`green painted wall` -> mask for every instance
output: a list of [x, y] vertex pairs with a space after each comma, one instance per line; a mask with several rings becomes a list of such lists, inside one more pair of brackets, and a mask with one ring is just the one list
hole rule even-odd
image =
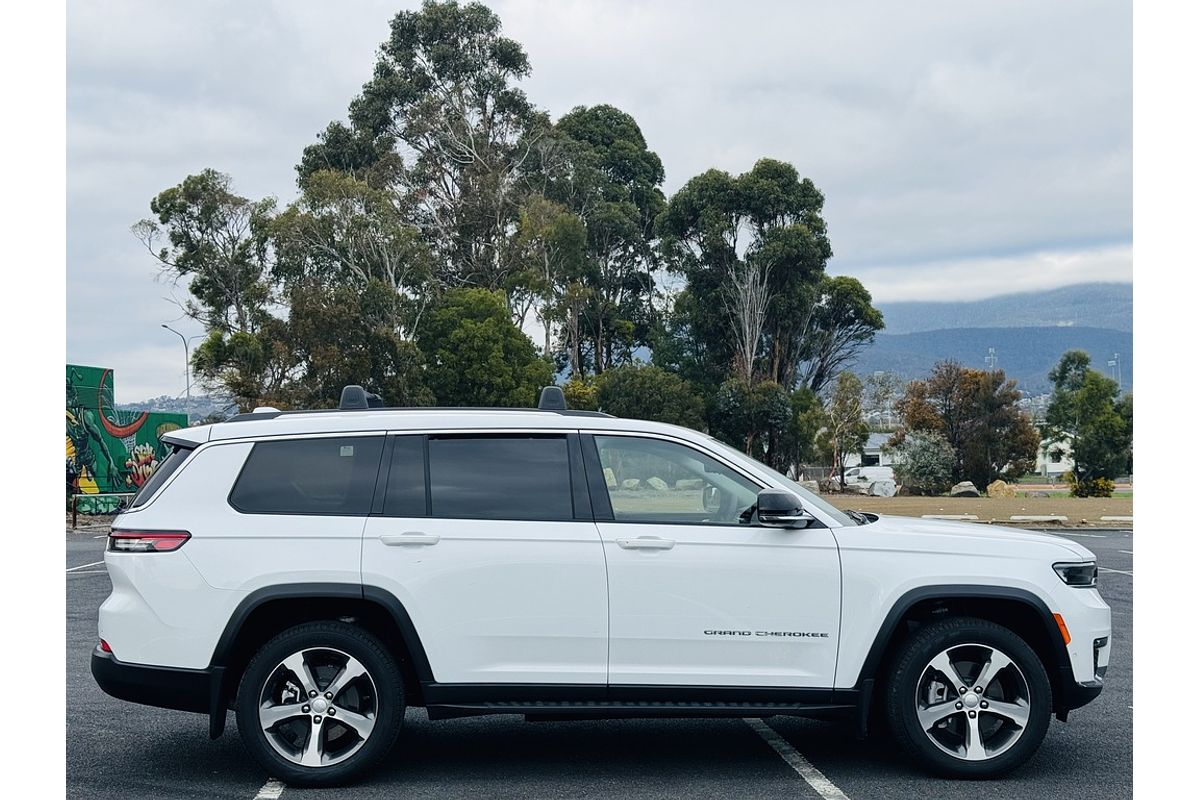
[[66, 450], [68, 479], [73, 473], [72, 492], [86, 494], [134, 492], [146, 481], [170, 450], [160, 439], [165, 433], [187, 426], [186, 415], [175, 413], [121, 411], [113, 408], [114, 372], [107, 368], [66, 364]]

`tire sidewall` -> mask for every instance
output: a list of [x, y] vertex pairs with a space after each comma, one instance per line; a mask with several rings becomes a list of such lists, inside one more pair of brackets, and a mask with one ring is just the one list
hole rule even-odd
[[[375, 636], [346, 623], [308, 623], [287, 630], [272, 639], [260, 648], [244, 671], [236, 700], [237, 724], [242, 741], [255, 759], [273, 777], [295, 786], [329, 786], [347, 784], [373, 767], [390, 751], [398, 735], [404, 716], [404, 694], [399, 667]], [[289, 761], [274, 750], [259, 723], [258, 706], [265, 682], [284, 658], [299, 650], [325, 648], [339, 650], [359, 660], [367, 670], [375, 686], [377, 707], [375, 728], [361, 749], [343, 762], [323, 768], [305, 767]]]
[[[892, 680], [888, 688], [888, 715], [893, 732], [908, 752], [934, 771], [950, 777], [981, 778], [997, 777], [1019, 766], [1029, 759], [1039, 746], [1048, 729], [1052, 706], [1052, 691], [1042, 662], [1025, 641], [1008, 629], [987, 621], [962, 618], [937, 623], [919, 631], [898, 654]], [[1030, 714], [1028, 723], [1019, 740], [1001, 755], [981, 762], [958, 759], [944, 752], [931, 741], [918, 720], [915, 701], [918, 684], [930, 661], [944, 649], [967, 644], [981, 644], [996, 648], [1014, 661], [1024, 675], [1030, 692]]]

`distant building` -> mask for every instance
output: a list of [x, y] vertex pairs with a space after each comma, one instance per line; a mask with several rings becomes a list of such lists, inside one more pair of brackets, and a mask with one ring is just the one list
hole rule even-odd
[[859, 466], [891, 466], [893, 462], [892, 454], [884, 450], [885, 445], [893, 434], [887, 433], [873, 433], [869, 434], [861, 456], [857, 454], [850, 454], [845, 457], [845, 466], [849, 468]]
[[1074, 466], [1069, 438], [1058, 440], [1042, 440], [1038, 450], [1035, 471], [1044, 477], [1057, 479], [1064, 473], [1072, 470]]

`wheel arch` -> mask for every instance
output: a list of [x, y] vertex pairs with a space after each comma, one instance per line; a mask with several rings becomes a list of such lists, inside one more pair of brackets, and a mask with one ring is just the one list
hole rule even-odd
[[[879, 679], [904, 640], [923, 624], [952, 616], [970, 616], [994, 622], [1011, 630], [1028, 643], [1041, 661], [1051, 684], [1054, 710], [1061, 714], [1066, 711], [1068, 691], [1074, 680], [1068, 653], [1052, 613], [1043, 600], [1031, 591], [1013, 587], [966, 585], [923, 586], [908, 591], [895, 602], [885, 617], [860, 670], [855, 687], [861, 694], [861, 702], [866, 706], [874, 705], [886, 682]], [[861, 717], [865, 726], [867, 713], [864, 707]]]
[[377, 636], [397, 660], [403, 675], [407, 705], [424, 706], [422, 685], [433, 680], [429, 661], [411, 618], [402, 603], [386, 590], [354, 584], [326, 583], [297, 583], [265, 587], [251, 593], [236, 607], [215, 647], [210, 666], [215, 677], [210, 706], [210, 736], [215, 739], [223, 732], [227, 710], [234, 698], [244, 670], [258, 648], [276, 634], [294, 625], [317, 620], [350, 620]]

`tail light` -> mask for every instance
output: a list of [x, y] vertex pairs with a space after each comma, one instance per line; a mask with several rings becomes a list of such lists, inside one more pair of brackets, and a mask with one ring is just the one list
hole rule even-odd
[[183, 531], [142, 531], [112, 530], [108, 536], [108, 552], [144, 553], [159, 552], [169, 552], [179, 549], [190, 537], [190, 533]]

